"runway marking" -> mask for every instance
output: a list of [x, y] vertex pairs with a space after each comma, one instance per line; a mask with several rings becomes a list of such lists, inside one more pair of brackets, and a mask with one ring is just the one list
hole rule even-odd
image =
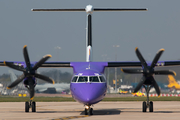
[[76, 118], [80, 118], [89, 117], [89, 115], [84, 115], [82, 116], [76, 116], [66, 117], [55, 119], [50, 119], [53, 120], [67, 120]]

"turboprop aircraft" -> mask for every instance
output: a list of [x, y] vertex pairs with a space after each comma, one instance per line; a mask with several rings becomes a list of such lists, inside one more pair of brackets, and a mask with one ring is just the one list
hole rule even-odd
[[158, 86], [156, 82], [153, 77], [154, 74], [169, 75], [175, 75], [174, 71], [167, 70], [155, 71], [153, 67], [157, 66], [180, 65], [180, 61], [164, 61], [158, 62], [159, 57], [160, 57], [164, 50], [165, 49], [160, 49], [154, 59], [152, 63], [146, 63], [139, 51], [137, 47], [135, 50], [137, 55], [140, 61], [131, 61], [127, 62], [127, 61], [121, 62], [123, 61], [115, 62], [92, 62], [92, 33], [91, 24], [92, 26], [91, 20], [93, 12], [106, 11], [147, 11], [147, 9], [137, 9], [105, 8], [95, 8], [91, 5], [87, 5], [85, 9], [32, 9], [32, 11], [70, 11], [75, 12], [73, 11], [87, 12], [86, 44], [86, 61], [84, 62], [44, 62], [52, 56], [48, 55], [44, 56], [39, 62], [30, 62], [27, 51], [27, 46], [23, 47], [25, 62], [4, 61], [4, 65], [2, 61], [0, 64], [2, 66], [6, 65], [11, 68], [24, 72], [25, 73], [14, 82], [7, 88], [11, 88], [18, 84], [19, 82], [24, 81], [24, 83], [27, 87], [30, 92], [30, 103], [26, 102], [25, 111], [29, 113], [29, 107], [31, 107], [33, 113], [35, 106], [35, 102], [32, 102], [34, 97], [35, 77], [42, 79], [50, 83], [54, 83], [52, 79], [48, 77], [37, 74], [36, 71], [39, 67], [68, 67], [73, 68], [74, 75], [73, 76], [70, 84], [70, 88], [73, 98], [77, 101], [85, 105], [85, 109], [84, 111], [87, 116], [87, 114], [92, 115], [93, 113], [93, 109], [91, 106], [99, 102], [103, 99], [106, 94], [107, 87], [107, 83], [106, 79], [104, 75], [104, 71], [106, 67], [142, 67], [142, 69], [123, 69], [124, 72], [135, 73], [142, 73], [143, 77], [142, 79], [136, 88], [134, 92], [138, 91], [142, 85], [145, 87], [147, 86], [147, 104], [143, 101], [143, 111], [144, 113], [149, 106], [151, 112], [153, 112], [153, 105], [151, 101], [149, 104], [149, 99], [148, 95], [151, 87], [155, 87], [156, 90], [159, 96], [160, 95], [160, 91]]

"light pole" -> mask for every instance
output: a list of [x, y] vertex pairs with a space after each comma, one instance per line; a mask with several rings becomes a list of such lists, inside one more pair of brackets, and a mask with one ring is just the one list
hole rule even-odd
[[[57, 46], [53, 48], [55, 48], [56, 51], [57, 49], [57, 61], [59, 61], [59, 56], [60, 56], [59, 52], [61, 48], [62, 47]], [[59, 72], [57, 69], [57, 80], [58, 84], [60, 80], [59, 77], [58, 71]]]
[[106, 68], [107, 80], [107, 92], [110, 93], [110, 89], [109, 86], [110, 88], [109, 83], [109, 68]]
[[[106, 68], [106, 73], [107, 79], [106, 77], [107, 81], [107, 87], [108, 85], [107, 89], [107, 93], [110, 93], [110, 89], [109, 80], [109, 73], [110, 75], [109, 69], [111, 68]], [[108, 58], [106, 59], [110, 61], [112, 59]]]
[[[107, 93], [110, 93], [109, 84], [109, 68], [104, 69], [106, 70], [106, 74], [107, 86]], [[100, 55], [103, 57], [103, 61], [105, 61], [106, 59], [110, 59], [108, 58], [105, 59], [106, 56], [107, 58], [107, 54], [102, 54], [104, 55]]]
[[59, 61], [59, 58], [58, 60], [59, 56], [59, 52], [61, 48], [62, 47], [57, 46], [53, 48], [56, 50], [57, 50], [57, 61]]
[[[115, 93], [117, 93], [117, 68], [115, 66]], [[117, 61], [117, 49], [115, 52], [115, 61]], [[117, 45], [113, 45], [114, 48], [119, 48], [121, 46]]]

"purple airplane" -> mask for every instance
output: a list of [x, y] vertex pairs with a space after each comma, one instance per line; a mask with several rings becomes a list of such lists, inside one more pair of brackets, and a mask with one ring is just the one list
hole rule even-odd
[[142, 109], [144, 113], [148, 107], [150, 112], [153, 112], [153, 101], [149, 102], [149, 91], [151, 87], [154, 87], [158, 95], [160, 95], [160, 91], [158, 86], [153, 76], [154, 74], [169, 75], [175, 75], [176, 73], [170, 70], [154, 70], [154, 66], [167, 66], [180, 65], [180, 61], [166, 61], [158, 62], [159, 59], [164, 50], [165, 49], [160, 49], [156, 55], [152, 63], [146, 63], [137, 47], [135, 51], [140, 61], [118, 62], [92, 62], [92, 38], [91, 21], [92, 13], [95, 11], [145, 11], [148, 9], [130, 9], [108, 8], [95, 8], [91, 5], [87, 5], [85, 9], [32, 9], [32, 11], [86, 11], [87, 15], [86, 44], [87, 44], [86, 55], [86, 62], [46, 62], [47, 59], [51, 57], [51, 55], [47, 55], [42, 58], [39, 62], [30, 62], [27, 50], [27, 46], [24, 46], [23, 51], [25, 62], [19, 62], [5, 61], [0, 63], [1, 66], [5, 66], [5, 65], [9, 67], [23, 72], [23, 74], [15, 81], [10, 85], [9, 84], [8, 89], [12, 88], [18, 84], [23, 81], [29, 92], [30, 96], [30, 101], [25, 103], [25, 112], [29, 112], [29, 108], [32, 108], [32, 112], [36, 112], [36, 105], [33, 100], [34, 96], [34, 88], [36, 84], [35, 78], [39, 78], [46, 81], [50, 83], [54, 83], [53, 79], [39, 74], [35, 71], [40, 67], [69, 67], [73, 68], [74, 74], [71, 81], [70, 88], [72, 96], [75, 100], [85, 105], [85, 115], [90, 114], [88, 115], [93, 115], [93, 110], [91, 105], [95, 104], [101, 101], [105, 97], [107, 88], [107, 83], [106, 79], [104, 75], [104, 71], [106, 67], [140, 67], [137, 69], [122, 69], [123, 72], [136, 74], [139, 73], [144, 74], [141, 80], [133, 92], [137, 92], [142, 86], [146, 88], [147, 96], [147, 102], [143, 102], [143, 107]]

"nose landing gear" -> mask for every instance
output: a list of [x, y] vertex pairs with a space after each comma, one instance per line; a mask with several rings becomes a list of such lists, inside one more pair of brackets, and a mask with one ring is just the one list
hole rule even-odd
[[25, 112], [29, 112], [29, 108], [33, 109], [32, 110], [32, 112], [36, 112], [36, 103], [34, 101], [30, 100], [30, 102], [25, 102]]
[[85, 108], [85, 112], [84, 110], [85, 114], [86, 115], [93, 115], [93, 108], [89, 107], [92, 105], [86, 105]]

